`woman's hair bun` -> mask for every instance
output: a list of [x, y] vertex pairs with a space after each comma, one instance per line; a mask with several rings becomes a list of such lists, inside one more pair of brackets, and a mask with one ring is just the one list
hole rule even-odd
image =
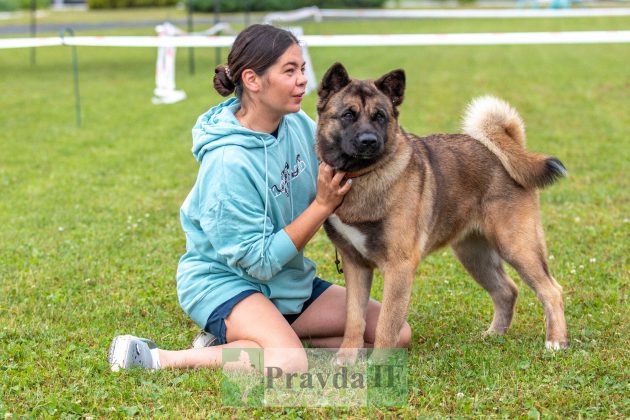
[[233, 93], [235, 89], [235, 85], [231, 79], [228, 74], [226, 65], [218, 65], [215, 69], [215, 73], [213, 81], [214, 87], [217, 92], [224, 97], [228, 96]]

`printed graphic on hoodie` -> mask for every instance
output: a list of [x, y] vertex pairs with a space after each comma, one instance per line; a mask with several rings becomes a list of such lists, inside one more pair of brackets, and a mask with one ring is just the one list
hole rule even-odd
[[280, 185], [273, 185], [270, 190], [274, 193], [274, 197], [278, 197], [279, 195], [283, 193], [287, 196], [289, 196], [289, 182], [294, 179], [298, 177], [305, 169], [306, 165], [302, 160], [300, 154], [296, 154], [296, 163], [291, 172], [289, 169], [290, 167], [288, 162], [286, 162], [284, 168], [281, 173], [281, 178]]

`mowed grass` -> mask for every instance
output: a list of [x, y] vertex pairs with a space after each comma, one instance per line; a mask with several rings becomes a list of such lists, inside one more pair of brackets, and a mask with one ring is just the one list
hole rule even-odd
[[[187, 348], [198, 329], [178, 306], [174, 280], [177, 261], [186, 248], [178, 217], [179, 207], [195, 180], [198, 165], [191, 156], [190, 130], [197, 116], [221, 99], [211, 88], [214, 49], [195, 49], [197, 74], [188, 74], [186, 48], [178, 51], [177, 84], [190, 98], [176, 105], [151, 105], [156, 50], [148, 48], [79, 48], [83, 127], [75, 127], [70, 48], [38, 48], [36, 67], [29, 66], [29, 50], [0, 50], [0, 415], [123, 417], [127, 415], [202, 418], [224, 416], [308, 417], [329, 416], [371, 417], [416, 416], [630, 417], [628, 350], [630, 317], [628, 311], [630, 212], [629, 193], [630, 149], [630, 45], [603, 45], [361, 48], [322, 48], [310, 50], [318, 79], [334, 61], [342, 61], [355, 78], [375, 78], [396, 67], [407, 70], [407, 91], [400, 119], [406, 130], [421, 134], [458, 131], [463, 108], [475, 96], [490, 93], [506, 99], [518, 109], [527, 124], [529, 149], [560, 157], [571, 175], [539, 194], [552, 272], [565, 291], [565, 308], [572, 341], [570, 350], [555, 353], [544, 351], [543, 311], [533, 292], [517, 279], [521, 291], [512, 328], [505, 337], [482, 339], [481, 334], [492, 320], [492, 304], [487, 294], [468, 276], [447, 248], [428, 257], [418, 269], [409, 315], [414, 340], [409, 352], [409, 394], [407, 404], [398, 408], [222, 408], [219, 372], [206, 370], [110, 373], [105, 354], [114, 334], [129, 333], [149, 337], [166, 349]], [[355, 33], [398, 32], [404, 24], [410, 32], [436, 32], [435, 21], [391, 22], [305, 24], [308, 33]], [[318, 263], [319, 276], [344, 284], [334, 267], [334, 249], [321, 231], [307, 248], [307, 254]], [[544, 29], [606, 29], [605, 20], [556, 20]], [[448, 21], [450, 31], [480, 32], [478, 21]], [[509, 25], [520, 30], [539, 30], [536, 20], [514, 20]], [[610, 19], [608, 29], [630, 28], [630, 19]], [[315, 118], [315, 95], [305, 99], [304, 109]], [[372, 296], [382, 297], [382, 276], [377, 275]], [[504, 31], [505, 22], [495, 22], [496, 31]]]

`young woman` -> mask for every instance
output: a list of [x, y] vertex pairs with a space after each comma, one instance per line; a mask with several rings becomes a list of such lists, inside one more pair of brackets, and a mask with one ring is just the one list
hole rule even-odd
[[[303, 256], [303, 248], [342, 200], [351, 187], [351, 181], [342, 183], [345, 174], [318, 162], [314, 150], [315, 124], [300, 108], [305, 90], [304, 61], [298, 41], [290, 32], [267, 25], [252, 25], [238, 35], [228, 57], [228, 63], [215, 68], [214, 87], [223, 96], [236, 95], [201, 115], [193, 129], [193, 154], [200, 164], [197, 180], [181, 209], [181, 223], [187, 239], [186, 253], [181, 257], [177, 272], [177, 289], [181, 307], [205, 330], [201, 338], [202, 347], [176, 351], [159, 350], [152, 341], [128, 335], [115, 337], [108, 353], [112, 370], [133, 367], [156, 368], [221, 367], [222, 348], [264, 348], [264, 365], [281, 367], [285, 371], [306, 371], [308, 364], [301, 340], [307, 340], [312, 347], [338, 348], [344, 334], [346, 290], [316, 277], [314, 263]], [[380, 304], [372, 299], [369, 304], [365, 337], [366, 346], [373, 343]], [[408, 346], [411, 328], [406, 324], [400, 333], [399, 346]]]

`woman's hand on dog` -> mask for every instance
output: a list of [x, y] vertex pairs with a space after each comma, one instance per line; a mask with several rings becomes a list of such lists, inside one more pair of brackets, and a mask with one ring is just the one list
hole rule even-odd
[[339, 171], [335, 172], [331, 166], [323, 162], [319, 166], [317, 185], [317, 192], [315, 201], [324, 208], [331, 214], [342, 202], [344, 197], [351, 188], [352, 180], [348, 180], [342, 184], [342, 182], [346, 173]]
[[302, 250], [306, 244], [318, 230], [324, 222], [342, 202], [345, 195], [350, 189], [351, 185], [350, 179], [342, 185], [345, 174], [345, 172], [335, 172], [332, 167], [322, 162], [319, 167], [317, 185], [317, 191], [315, 199], [307, 209], [302, 213], [291, 223], [284, 228], [293, 243], [298, 250]]

